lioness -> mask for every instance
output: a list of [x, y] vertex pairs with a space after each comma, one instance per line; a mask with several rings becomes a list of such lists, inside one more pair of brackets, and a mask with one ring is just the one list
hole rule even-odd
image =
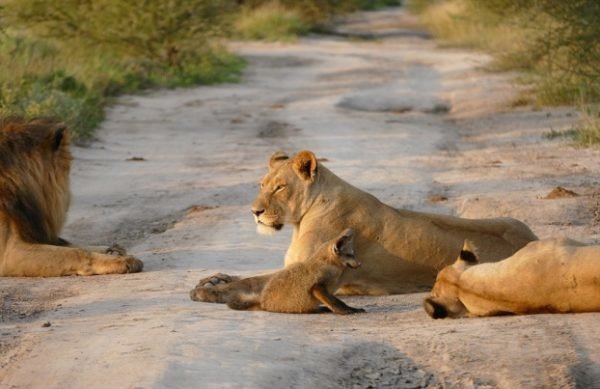
[[[121, 247], [95, 248], [96, 252], [74, 247], [58, 235], [65, 221], [70, 199], [69, 176], [72, 157], [69, 150], [69, 133], [64, 125], [54, 120], [44, 119], [29, 121], [13, 117], [0, 120], [0, 276], [48, 276], [83, 275], [137, 272], [142, 270], [143, 262], [131, 256], [126, 256]], [[108, 253], [120, 254], [115, 256]]]
[[579, 242], [564, 238], [543, 240], [531, 243], [510, 257], [497, 263], [479, 264], [470, 244], [466, 242], [460, 256], [454, 264], [443, 269], [439, 273], [431, 294], [424, 302], [425, 311], [433, 318], [489, 316], [503, 314], [559, 313], [576, 312], [600, 312], [600, 246], [587, 246]]
[[[464, 219], [456, 217], [423, 213], [393, 208], [384, 204], [373, 196], [356, 188], [335, 175], [322, 164], [311, 151], [302, 151], [291, 158], [281, 152], [274, 153], [269, 162], [269, 170], [262, 180], [259, 193], [252, 206], [252, 211], [260, 233], [280, 230], [287, 223], [293, 225], [293, 236], [285, 258], [286, 266], [310, 257], [322, 243], [334, 238], [337, 232], [348, 226], [356, 232], [355, 245], [356, 254], [364, 265], [355, 271], [344, 272], [341, 279], [341, 288], [337, 293], [378, 295], [410, 292], [431, 288], [438, 270], [453, 262], [466, 237], [480, 246], [482, 261], [495, 261], [509, 256], [529, 242], [537, 239], [530, 229], [521, 222], [510, 218], [478, 219]], [[215, 283], [228, 281], [227, 277], [216, 277]]]
[[217, 299], [222, 299], [231, 309], [246, 310], [263, 310], [272, 312], [291, 313], [305, 313], [332, 312], [344, 315], [365, 311], [362, 309], [350, 307], [333, 295], [338, 286], [339, 280], [346, 268], [357, 269], [361, 264], [354, 254], [353, 242], [354, 232], [350, 229], [346, 229], [331, 241], [325, 243], [309, 258], [304, 261], [295, 263], [271, 275], [260, 293], [254, 290], [253, 282], [256, 278], [251, 277], [235, 281], [235, 285], [229, 284], [224, 291], [218, 291], [221, 286], [201, 287], [192, 290], [190, 297], [197, 301], [213, 302]]

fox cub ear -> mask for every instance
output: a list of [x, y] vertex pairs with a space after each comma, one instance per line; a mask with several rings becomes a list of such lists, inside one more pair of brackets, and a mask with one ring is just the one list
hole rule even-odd
[[335, 240], [332, 246], [332, 250], [335, 255], [340, 256], [350, 256], [354, 255], [353, 238], [354, 240], [354, 231], [349, 228], [343, 231]]

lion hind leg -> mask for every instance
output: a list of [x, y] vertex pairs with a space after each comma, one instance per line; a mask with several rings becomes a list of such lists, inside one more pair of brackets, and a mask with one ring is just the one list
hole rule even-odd
[[31, 245], [19, 244], [9, 249], [5, 256], [5, 262], [1, 274], [5, 276], [38, 276], [45, 277], [75, 275], [85, 275], [118, 274], [140, 272], [143, 268], [143, 262], [132, 256], [116, 256], [91, 252], [78, 248], [36, 244]]

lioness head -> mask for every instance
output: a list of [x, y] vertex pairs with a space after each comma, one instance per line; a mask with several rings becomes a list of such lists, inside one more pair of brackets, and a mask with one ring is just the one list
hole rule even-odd
[[430, 296], [424, 300], [423, 305], [425, 310], [432, 318], [437, 319], [449, 317], [453, 318], [462, 317], [468, 313], [466, 308], [459, 298], [459, 282], [461, 274], [469, 267], [478, 263], [474, 249], [469, 241], [465, 241], [464, 245], [456, 262], [452, 265], [448, 266], [441, 270], [438, 274]]
[[276, 152], [270, 157], [268, 173], [261, 180], [259, 193], [253, 203], [251, 210], [257, 224], [258, 232], [268, 234], [281, 229], [285, 223], [298, 224], [312, 201], [311, 190], [318, 172], [318, 164], [316, 156], [311, 151], [302, 151], [291, 158], [282, 152]]
[[330, 257], [328, 258], [340, 265], [351, 268], [357, 268], [361, 266], [361, 262], [356, 259], [354, 251], [354, 231], [348, 227], [336, 238], [329, 244], [329, 253]]

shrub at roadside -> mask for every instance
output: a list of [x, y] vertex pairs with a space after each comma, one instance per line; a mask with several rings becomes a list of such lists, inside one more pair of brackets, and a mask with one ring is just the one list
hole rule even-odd
[[234, 23], [234, 37], [240, 39], [276, 41], [290, 41], [311, 30], [316, 24], [336, 15], [358, 10], [372, 10], [388, 6], [400, 6], [400, 0], [245, 0], [240, 2], [242, 6], [239, 15]]
[[103, 0], [88, 1], [80, 0], [10, 0], [5, 2], [0, 21], [4, 28], [0, 35], [0, 115], [17, 114], [28, 116], [59, 116], [72, 127], [77, 141], [86, 140], [103, 117], [103, 110], [110, 96], [152, 87], [175, 87], [237, 80], [244, 62], [227, 52], [215, 43], [229, 24], [229, 16], [236, 5], [232, 1], [194, 0], [173, 0], [166, 2]]
[[234, 37], [240, 39], [255, 40], [278, 41], [290, 41], [295, 40], [298, 36], [308, 32], [310, 26], [299, 11], [295, 9], [288, 8], [277, 2], [271, 2], [262, 4], [254, 8], [244, 7], [234, 24]]
[[[600, 0], [539, 0], [534, 2], [527, 0], [413, 0], [409, 5], [421, 18], [434, 34], [449, 44], [483, 49], [495, 55], [496, 59], [495, 65], [498, 69], [519, 70], [527, 74], [524, 78], [535, 85], [536, 103], [545, 105], [566, 104], [579, 105], [582, 110], [589, 109], [600, 101]], [[598, 115], [584, 114], [584, 122], [579, 131], [598, 129]], [[587, 135], [583, 143], [589, 144], [594, 137]]]

